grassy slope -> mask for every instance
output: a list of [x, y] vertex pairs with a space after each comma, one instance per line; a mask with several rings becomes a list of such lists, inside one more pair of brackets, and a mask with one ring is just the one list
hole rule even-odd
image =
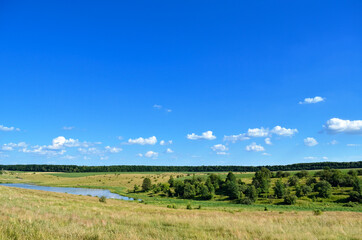
[[[183, 209], [190, 202], [194, 207], [199, 205], [204, 208], [213, 209], [224, 209], [232, 211], [243, 209], [254, 210], [263, 210], [266, 205], [269, 210], [282, 211], [294, 211], [298, 210], [309, 211], [315, 209], [321, 209], [325, 211], [355, 211], [362, 212], [362, 203], [355, 207], [345, 207], [340, 203], [332, 202], [338, 200], [347, 198], [346, 192], [351, 188], [342, 188], [335, 191], [332, 199], [319, 199], [319, 201], [314, 202], [309, 198], [298, 199], [297, 204], [293, 206], [288, 206], [280, 204], [283, 200], [281, 199], [274, 199], [270, 200], [264, 199], [259, 199], [256, 204], [250, 206], [237, 204], [233, 204], [224, 197], [216, 196], [215, 200], [206, 201], [190, 200], [174, 198], [168, 198], [141, 192], [136, 194], [127, 192], [128, 189], [133, 189], [134, 184], [141, 185], [144, 177], [149, 177], [153, 183], [167, 182], [171, 175], [183, 178], [188, 177], [186, 173], [162, 173], [158, 172], [152, 173], [64, 173], [40, 173], [18, 172], [10, 172], [0, 176], [0, 182], [13, 182], [32, 183], [49, 186], [77, 187], [100, 188], [109, 189], [113, 192], [123, 195], [145, 200], [149, 204], [160, 206], [166, 206], [170, 204], [174, 204]], [[242, 178], [245, 183], [250, 183], [253, 173], [236, 173], [237, 178]], [[206, 173], [197, 173], [200, 175], [206, 177]], [[220, 173], [224, 179], [227, 173]], [[272, 179], [273, 182], [278, 179]]]
[[171, 209], [138, 203], [115, 200], [107, 200], [107, 203], [100, 203], [97, 198], [83, 196], [4, 187], [0, 187], [0, 239], [362, 239], [362, 213], [352, 212], [327, 212], [315, 217], [311, 212], [286, 212], [282, 214], [278, 212], [251, 211], [234, 212], [199, 210]]

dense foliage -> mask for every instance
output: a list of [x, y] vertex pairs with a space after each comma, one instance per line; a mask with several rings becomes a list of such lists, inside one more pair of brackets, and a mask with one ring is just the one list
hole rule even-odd
[[[88, 166], [66, 165], [31, 165], [33, 164], [25, 165], [0, 165], [0, 169], [14, 171], [52, 172], [226, 172], [230, 171], [237, 172], [255, 172], [260, 170], [264, 167], [272, 171], [281, 171], [304, 170], [311, 170], [322, 169], [326, 167], [333, 169], [356, 168], [362, 168], [362, 160], [357, 162], [330, 162], [308, 163], [302, 163], [286, 165], [260, 166], [156, 166], [134, 165], [97, 166]], [[277, 172], [276, 174], [270, 177], [285, 177], [287, 176], [282, 176]], [[360, 169], [359, 175], [362, 174]], [[290, 173], [282, 173], [287, 175]], [[299, 174], [306, 174], [304, 172]]]
[[[290, 205], [296, 204], [298, 198], [306, 197], [314, 201], [317, 198], [331, 198], [333, 188], [337, 189], [341, 186], [352, 188], [352, 190], [348, 190], [349, 196], [345, 201], [357, 202], [361, 202], [361, 197], [362, 183], [358, 176], [358, 171], [352, 169], [347, 173], [340, 170], [332, 170], [329, 168], [316, 172], [314, 177], [310, 176], [307, 171], [301, 171], [291, 175], [281, 171], [276, 172], [272, 172], [266, 168], [262, 168], [256, 172], [252, 180], [251, 184], [246, 184], [232, 172], [229, 172], [223, 181], [220, 174], [211, 173], [205, 176], [195, 175], [179, 179], [180, 175], [175, 178], [171, 176], [167, 183], [160, 183], [152, 185], [151, 194], [160, 194], [164, 196], [187, 199], [202, 200], [209, 200], [214, 198], [225, 199], [238, 203], [245, 204], [252, 204], [259, 199], [283, 199], [283, 204]], [[274, 183], [272, 188], [271, 177], [280, 176]], [[146, 177], [144, 182], [150, 180]]]

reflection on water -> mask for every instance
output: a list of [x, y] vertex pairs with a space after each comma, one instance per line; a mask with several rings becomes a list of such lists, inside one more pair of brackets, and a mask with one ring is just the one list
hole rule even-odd
[[2, 186], [14, 187], [21, 188], [38, 190], [54, 192], [66, 193], [70, 194], [92, 196], [96, 196], [100, 197], [103, 196], [107, 198], [115, 199], [128, 200], [135, 200], [132, 198], [126, 197], [118, 194], [112, 193], [108, 190], [100, 189], [76, 188], [68, 187], [56, 187], [42, 186], [26, 184], [16, 183], [3, 183]]

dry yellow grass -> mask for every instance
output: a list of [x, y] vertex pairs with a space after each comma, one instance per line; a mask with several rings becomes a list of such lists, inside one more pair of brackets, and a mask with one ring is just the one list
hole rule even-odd
[[278, 212], [229, 212], [202, 210], [170, 209], [133, 202], [114, 200], [107, 200], [107, 203], [100, 203], [97, 198], [14, 188], [0, 187], [0, 239], [309, 239], [362, 239], [362, 213], [354, 212], [327, 212], [319, 216], [314, 216], [312, 212], [286, 212], [282, 214]]

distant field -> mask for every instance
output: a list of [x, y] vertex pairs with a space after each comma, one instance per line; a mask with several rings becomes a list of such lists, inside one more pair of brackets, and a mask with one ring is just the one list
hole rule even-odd
[[[299, 198], [296, 205], [288, 206], [282, 204], [283, 199], [259, 199], [252, 205], [246, 205], [236, 204], [229, 200], [224, 196], [216, 195], [214, 199], [210, 200], [196, 200], [182, 199], [174, 197], [165, 197], [159, 194], [146, 193], [142, 192], [133, 193], [133, 189], [134, 185], [141, 185], [145, 177], [151, 178], [152, 184], [165, 183], [169, 180], [171, 175], [176, 179], [192, 178], [193, 173], [170, 173], [160, 172], [130, 173], [126, 172], [118, 173], [103, 172], [83, 173], [53, 173], [39, 172], [35, 173], [31, 172], [8, 172], [0, 176], [0, 182], [15, 183], [30, 183], [48, 186], [75, 187], [93, 188], [108, 189], [115, 193], [144, 200], [148, 204], [156, 205], [165, 207], [170, 204], [174, 204], [177, 206], [184, 206], [190, 203], [194, 205], [198, 205], [208, 209], [230, 209], [233, 211], [236, 209], [263, 210], [266, 205], [270, 210], [297, 211], [310, 211], [314, 209], [321, 209], [325, 211], [353, 211], [362, 212], [362, 203], [354, 207], [347, 207], [340, 203], [338, 203], [339, 199], [344, 199], [348, 197], [347, 192], [352, 188], [344, 188], [336, 189], [331, 199], [325, 200], [321, 199], [317, 201], [305, 197]], [[251, 183], [254, 173], [235, 173], [235, 176], [248, 184]], [[196, 176], [206, 179], [208, 173], [196, 173]], [[224, 180], [227, 174], [227, 172], [218, 173]], [[272, 179], [272, 186], [277, 179]], [[348, 171], [347, 168], [341, 171]], [[290, 173], [296, 173], [296, 170]], [[311, 174], [316, 171], [310, 171]]]
[[354, 212], [326, 212], [319, 216], [315, 216], [311, 211], [302, 212], [286, 211], [252, 211], [242, 208], [231, 210], [209, 210], [199, 209], [186, 210], [184, 205], [175, 210], [141, 203], [115, 200], [109, 200], [105, 203], [99, 202], [97, 198], [91, 197], [4, 187], [0, 186], [0, 200], [1, 204], [0, 213], [0, 239], [137, 239], [289, 239], [362, 239], [362, 213]]

